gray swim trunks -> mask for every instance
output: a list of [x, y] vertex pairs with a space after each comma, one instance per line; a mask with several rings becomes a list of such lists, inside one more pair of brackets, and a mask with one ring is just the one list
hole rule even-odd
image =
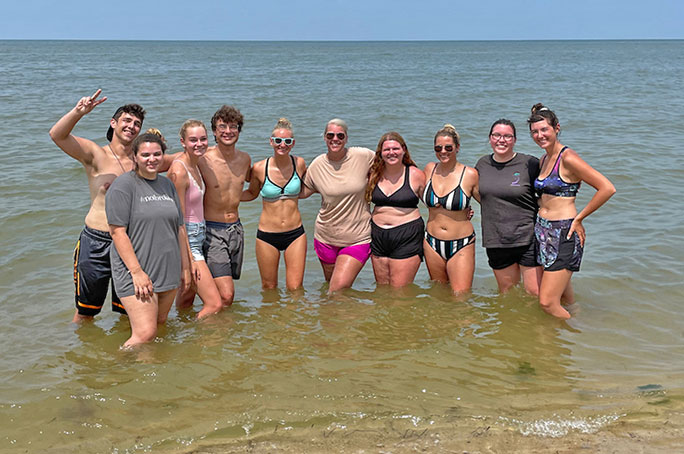
[[229, 276], [236, 280], [240, 278], [243, 259], [244, 245], [244, 230], [242, 225], [239, 220], [234, 223], [224, 223], [220, 222], [206, 221], [206, 234], [203, 246], [203, 252], [208, 266], [214, 278]]

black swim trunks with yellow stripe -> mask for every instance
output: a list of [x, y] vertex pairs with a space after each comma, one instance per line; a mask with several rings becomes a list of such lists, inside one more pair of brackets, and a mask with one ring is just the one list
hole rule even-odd
[[[110, 248], [113, 244], [109, 233], [86, 227], [81, 233], [74, 252], [74, 268], [75, 302], [79, 315], [94, 316], [100, 312], [104, 303], [111, 280]], [[124, 314], [126, 313], [111, 284], [112, 300], [112, 310]]]

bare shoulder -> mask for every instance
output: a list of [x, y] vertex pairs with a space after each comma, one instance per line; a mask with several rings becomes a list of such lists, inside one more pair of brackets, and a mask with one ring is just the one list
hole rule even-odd
[[478, 173], [476, 169], [474, 167], [466, 166], [465, 167], [465, 176], [473, 178], [473, 177], [477, 178], [478, 177]]
[[425, 175], [425, 171], [421, 170], [416, 166], [409, 166], [409, 176], [412, 183], [416, 182], [417, 183], [424, 183], [426, 178]]
[[87, 168], [93, 166], [98, 166], [98, 159], [106, 158], [104, 149], [93, 141], [88, 139], [72, 135], [71, 134], [64, 138], [56, 138], [51, 134], [54, 143], [63, 151], [68, 155], [82, 163]]
[[575, 174], [581, 174], [585, 170], [590, 167], [579, 155], [577, 152], [570, 148], [566, 148], [562, 155], [561, 160], [561, 165], [572, 173]]
[[480, 179], [480, 175], [475, 168], [476, 167], [465, 166], [465, 173], [463, 176], [464, 179], [472, 180], [477, 181]]
[[243, 164], [247, 164], [245, 165], [251, 166], [251, 158], [249, 154], [240, 150], [236, 149], [235, 152], [235, 158], [236, 163]]
[[187, 170], [183, 164], [179, 159], [175, 159], [177, 160], [172, 161], [170, 166], [167, 172], [167, 177], [177, 186], [184, 186], [189, 184], [189, 178], [187, 172]]
[[[593, 186], [597, 187], [591, 182], [595, 181], [597, 175], [601, 175], [586, 162], [573, 149], [568, 148], [562, 153], [561, 169], [561, 173], [566, 172], [568, 173], [567, 177], [571, 180], [584, 180]], [[562, 173], [561, 177], [565, 178]]]
[[186, 168], [180, 160], [181, 159], [177, 159], [172, 161], [170, 165], [168, 170], [167, 175], [176, 175], [178, 176], [187, 175], [187, 171]]
[[583, 163], [583, 160], [576, 151], [570, 148], [566, 148], [563, 152], [562, 157], [562, 163], [571, 166], [576, 163]]
[[424, 170], [425, 175], [428, 175], [434, 170], [435, 164], [434, 162], [431, 162], [427, 164]]
[[259, 161], [255, 163], [254, 164], [252, 168], [253, 172], [262, 173], [264, 172], [266, 165], [267, 158]]
[[81, 147], [81, 153], [79, 153], [79, 157], [77, 157], [72, 154], [68, 153], [83, 164], [86, 169], [91, 169], [95, 171], [105, 167], [109, 164], [110, 159], [113, 159], [112, 155], [107, 153], [104, 148], [94, 142], [87, 139], [77, 138], [78, 141]]
[[298, 172], [301, 174], [306, 170], [306, 162], [303, 158], [298, 156], [294, 156], [295, 162], [296, 167]]
[[209, 148], [208, 146], [206, 153], [199, 159], [202, 160], [210, 160], [215, 158], [220, 155], [220, 153], [217, 146], [210, 146]]

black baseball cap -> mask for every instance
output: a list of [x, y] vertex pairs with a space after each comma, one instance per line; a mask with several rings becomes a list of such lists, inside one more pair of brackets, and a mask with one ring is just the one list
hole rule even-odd
[[[114, 131], [110, 124], [106, 136], [108, 140], [108, 141], [112, 142], [113, 136]], [[112, 118], [115, 119], [118, 115], [119, 117], [119, 113], [123, 111], [125, 106], [122, 106], [117, 109]]]

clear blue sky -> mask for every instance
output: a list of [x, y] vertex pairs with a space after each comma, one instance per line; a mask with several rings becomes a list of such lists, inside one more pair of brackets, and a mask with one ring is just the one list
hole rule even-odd
[[305, 0], [301, 1], [249, 0], [141, 0], [137, 2], [85, 0], [2, 0], [3, 25], [0, 29], [0, 39], [244, 40], [469, 40], [552, 39], [684, 39], [684, 0], [508, 0], [451, 0]]

